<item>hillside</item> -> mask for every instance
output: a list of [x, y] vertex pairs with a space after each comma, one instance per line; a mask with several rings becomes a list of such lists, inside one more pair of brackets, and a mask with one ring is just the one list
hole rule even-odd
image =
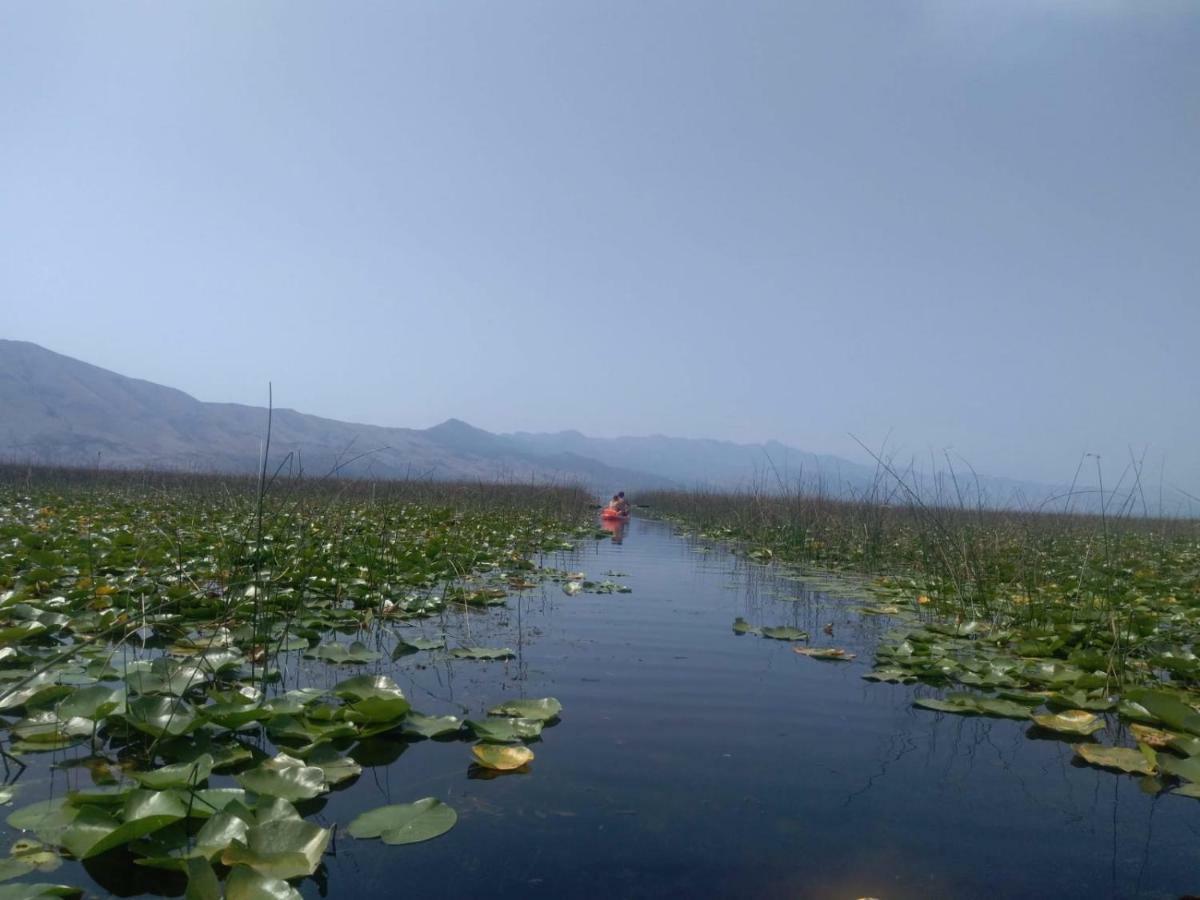
[[[192, 471], [254, 471], [260, 462], [268, 412], [263, 408], [200, 401], [178, 390], [121, 375], [24, 342], [0, 340], [0, 458], [41, 463], [180, 469]], [[524, 450], [505, 439], [454, 420], [427, 430], [377, 427], [343, 422], [276, 408], [272, 419], [271, 448], [272, 465], [293, 452], [307, 474], [323, 475], [340, 465], [342, 473], [387, 478], [424, 477], [455, 479], [579, 481], [604, 490], [617, 483], [639, 487], [670, 487], [672, 480], [609, 465], [564, 451], [541, 453]]]
[[[571, 481], [599, 491], [701, 486], [711, 488], [773, 491], [802, 484], [840, 497], [863, 496], [876, 481], [876, 466], [804, 451], [775, 442], [751, 444], [660, 436], [596, 438], [578, 432], [494, 434], [453, 418], [429, 429], [392, 428], [343, 422], [285, 409], [275, 409], [271, 437], [271, 465], [288, 459], [310, 476], [321, 476], [335, 470], [347, 475], [392, 478]], [[181, 391], [112, 372], [26, 342], [0, 339], [0, 459], [33, 463], [242, 472], [257, 470], [268, 416], [266, 408], [200, 401]], [[991, 505], [1033, 505], [1058, 492], [1051, 486], [983, 476], [977, 488]], [[943, 498], [953, 495], [945, 475], [910, 472], [899, 466], [928, 498], [941, 485]], [[974, 478], [966, 497], [974, 503]]]

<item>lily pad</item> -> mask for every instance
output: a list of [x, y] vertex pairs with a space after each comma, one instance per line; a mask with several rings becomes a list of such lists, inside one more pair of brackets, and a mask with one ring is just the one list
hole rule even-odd
[[514, 658], [516, 653], [508, 648], [464, 647], [460, 647], [451, 650], [451, 656], [460, 659], [485, 660], [502, 660]]
[[1089, 764], [1100, 767], [1130, 773], [1149, 775], [1155, 773], [1156, 766], [1139, 750], [1121, 747], [1108, 747], [1089, 744], [1077, 744], [1074, 749], [1077, 755]]
[[93, 806], [82, 807], [76, 817], [61, 833], [60, 843], [79, 859], [87, 859], [163, 828], [187, 816], [187, 808], [178, 796], [168, 791], [137, 790], [132, 792], [126, 800], [120, 821], [103, 810]]
[[534, 739], [540, 735], [543, 728], [543, 722], [539, 720], [510, 717], [511, 718], [489, 718], [482, 720], [467, 720], [466, 724], [479, 739], [496, 743], [512, 743]]
[[326, 789], [324, 774], [321, 768], [307, 764], [289, 755], [282, 753], [263, 762], [257, 767], [235, 776], [236, 780], [248, 791], [292, 801], [315, 798]]
[[254, 826], [248, 830], [245, 845], [234, 844], [225, 849], [220, 859], [227, 866], [245, 865], [270, 878], [289, 879], [310, 875], [316, 870], [332, 832], [302, 819], [279, 819]]
[[455, 734], [461, 731], [463, 724], [462, 720], [454, 716], [428, 716], [414, 712], [410, 712], [403, 723], [403, 731], [407, 734], [411, 734], [427, 738], [431, 738]]
[[379, 653], [368, 648], [360, 642], [356, 641], [347, 646], [335, 643], [323, 644], [303, 654], [309, 658], [317, 659], [336, 664], [363, 664], [376, 660], [380, 657]]
[[191, 761], [162, 766], [154, 770], [142, 772], [130, 772], [129, 775], [143, 787], [159, 789], [189, 785], [195, 786], [206, 780], [213, 772], [214, 762], [212, 756], [206, 753]]
[[194, 729], [198, 724], [198, 717], [193, 707], [184, 700], [168, 696], [139, 696], [128, 703], [125, 718], [133, 727], [155, 737], [184, 735]]
[[1059, 713], [1036, 715], [1031, 716], [1032, 720], [1040, 727], [1057, 732], [1078, 735], [1090, 735], [1105, 728], [1105, 719], [1084, 710], [1067, 710]]
[[416, 843], [437, 837], [451, 829], [457, 821], [456, 811], [435, 798], [424, 798], [412, 803], [383, 806], [359, 815], [350, 823], [348, 830], [353, 838], [381, 838], [386, 844], [401, 844]]
[[[239, 865], [232, 869], [225, 883], [225, 900], [301, 900], [302, 895], [282, 879], [269, 876], [247, 866]], [[193, 900], [190, 896], [186, 900]], [[210, 900], [206, 897], [201, 900]]]
[[361, 774], [362, 768], [356, 761], [347, 756], [343, 756], [327, 744], [322, 744], [312, 751], [305, 754], [305, 761], [311, 766], [316, 766], [322, 770], [325, 782], [329, 785], [338, 784], [356, 777]]
[[807, 632], [798, 629], [790, 626], [768, 626], [762, 628], [760, 633], [763, 637], [777, 640], [790, 641], [806, 640], [809, 636]]
[[540, 720], [544, 722], [553, 720], [558, 717], [562, 710], [562, 705], [556, 698], [548, 697], [539, 699], [526, 699], [506, 701], [488, 710], [488, 716], [509, 717]]
[[856, 658], [856, 654], [850, 653], [842, 649], [836, 648], [812, 648], [794, 647], [793, 651], [797, 653], [814, 659], [832, 661], [851, 661]]
[[508, 771], [520, 768], [534, 759], [534, 753], [528, 748], [522, 745], [480, 743], [472, 746], [472, 751], [479, 764], [487, 768], [500, 771]]

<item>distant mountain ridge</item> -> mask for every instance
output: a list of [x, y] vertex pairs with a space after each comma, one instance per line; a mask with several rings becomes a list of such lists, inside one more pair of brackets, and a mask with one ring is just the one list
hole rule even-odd
[[[358, 477], [577, 482], [597, 491], [692, 487], [773, 491], [802, 484], [840, 497], [865, 495], [877, 481], [877, 467], [789, 447], [781, 443], [751, 444], [660, 436], [596, 438], [578, 432], [494, 434], [454, 418], [427, 429], [396, 428], [349, 423], [277, 408], [272, 415], [271, 462], [274, 467], [288, 455], [311, 476], [334, 471]], [[52, 464], [238, 472], [256, 471], [260, 464], [268, 410], [239, 404], [202, 402], [179, 390], [112, 372], [26, 342], [0, 339], [0, 457], [15, 461]], [[978, 489], [993, 503], [1037, 503], [1056, 492], [1052, 486], [982, 476]], [[967, 491], [973, 503], [974, 480]]]

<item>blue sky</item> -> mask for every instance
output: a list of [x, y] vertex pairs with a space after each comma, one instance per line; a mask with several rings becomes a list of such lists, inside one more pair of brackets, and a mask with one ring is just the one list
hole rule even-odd
[[950, 448], [986, 472], [1034, 479], [1069, 479], [1082, 452], [1100, 453], [1115, 477], [1132, 449], [1166, 461], [1168, 480], [1200, 495], [1200, 163], [1200, 3], [1099, 0], [989, 0], [941, 2], [490, 2], [5, 4], [0, 21], [0, 333], [211, 399], [263, 403], [271, 379], [278, 404], [348, 420], [423, 427], [454, 415], [486, 428], [768, 439], [863, 458], [849, 434], [918, 454]]

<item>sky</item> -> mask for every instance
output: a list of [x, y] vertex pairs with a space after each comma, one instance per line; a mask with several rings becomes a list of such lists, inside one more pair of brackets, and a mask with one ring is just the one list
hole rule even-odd
[[1166, 464], [1168, 482], [1200, 495], [1200, 7], [1191, 0], [829, 0], [825, 2], [582, 2], [584, 1], [5, 3], [0, 9], [0, 333], [212, 400], [264, 404], [271, 381], [276, 404], [345, 420], [424, 428], [453, 415], [492, 431], [578, 429], [590, 434], [661, 434], [784, 443], [864, 460], [855, 440], [917, 454], [950, 452], [991, 474], [1062, 482], [1090, 452], [1116, 477], [1132, 454]]

